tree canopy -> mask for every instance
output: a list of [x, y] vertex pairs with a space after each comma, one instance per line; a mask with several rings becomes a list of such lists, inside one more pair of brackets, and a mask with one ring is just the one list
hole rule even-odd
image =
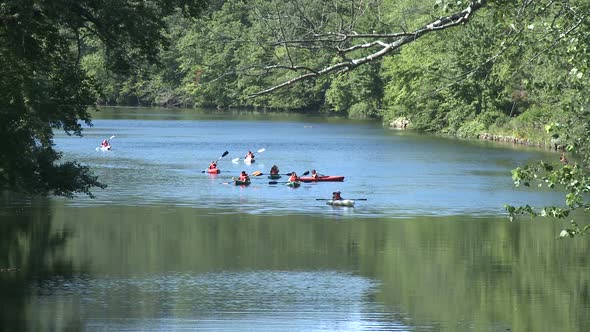
[[202, 9], [204, 1], [169, 0], [161, 1], [78, 1], [56, 0], [52, 1], [4, 1], [0, 3], [0, 139], [3, 143], [0, 155], [0, 189], [26, 192], [33, 194], [52, 194], [70, 196], [76, 193], [90, 194], [91, 187], [104, 187], [87, 167], [74, 161], [59, 163], [61, 154], [53, 149], [53, 129], [61, 129], [70, 134], [81, 135], [82, 123], [91, 124], [88, 107], [95, 104], [99, 92], [94, 79], [81, 67], [81, 58], [92, 52], [103, 52], [111, 70], [121, 73], [130, 73], [135, 61], [155, 61], [159, 58], [157, 50], [165, 45], [165, 39], [162, 33], [166, 26], [163, 18], [177, 12], [195, 14]]

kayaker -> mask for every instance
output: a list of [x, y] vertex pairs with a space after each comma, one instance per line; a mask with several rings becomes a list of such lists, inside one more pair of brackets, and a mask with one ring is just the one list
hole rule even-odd
[[297, 175], [296, 172], [292, 171], [288, 181], [291, 182], [297, 182], [299, 180]]
[[280, 171], [279, 170], [278, 166], [277, 165], [273, 165], [270, 170], [270, 174], [273, 175], [278, 175]]
[[238, 179], [240, 180], [238, 181], [246, 182], [250, 181], [250, 179], [247, 173], [245, 172], [247, 171], [242, 171]]
[[250, 151], [249, 150], [245, 157], [245, 159], [253, 159], [255, 158], [254, 154]]
[[101, 144], [102, 147], [109, 147], [110, 145], [109, 141], [106, 139], [105, 138]]
[[209, 169], [216, 169], [217, 167], [217, 163], [216, 161], [212, 161], [209, 166]]
[[336, 191], [332, 193], [332, 200], [343, 200], [343, 197], [342, 199], [340, 191]]
[[312, 169], [310, 176], [315, 179], [316, 179], [320, 176], [319, 175], [316, 171], [315, 169]]

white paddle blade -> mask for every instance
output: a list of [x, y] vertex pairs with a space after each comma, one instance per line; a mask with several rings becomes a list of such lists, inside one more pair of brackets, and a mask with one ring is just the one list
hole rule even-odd
[[256, 152], [261, 153], [263, 152], [267, 149], [264, 148], [260, 149]]
[[108, 139], [111, 140], [116, 137], [115, 136], [115, 135], [112, 136]]
[[232, 159], [232, 162], [237, 163], [238, 162], [240, 158], [239, 157], [237, 158]]

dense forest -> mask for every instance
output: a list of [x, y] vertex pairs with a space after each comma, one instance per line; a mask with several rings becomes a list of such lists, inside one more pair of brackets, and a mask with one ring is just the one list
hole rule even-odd
[[265, 1], [213, 0], [204, 14], [196, 18], [186, 18], [179, 13], [166, 17], [168, 45], [159, 52], [158, 65], [137, 61], [128, 73], [116, 74], [108, 70], [109, 54], [89, 41], [81, 64], [100, 86], [99, 103], [111, 105], [150, 105], [255, 108], [337, 113], [353, 117], [381, 118], [387, 123], [402, 116], [412, 128], [469, 137], [488, 132], [539, 141], [548, 141], [549, 135], [543, 129], [547, 123], [565, 121], [588, 103], [587, 91], [590, 83], [586, 74], [589, 58], [590, 26], [587, 19], [590, 8], [586, 1], [492, 1], [472, 15], [467, 23], [425, 35], [385, 56], [350, 70], [299, 82], [283, 89], [253, 97], [256, 93], [307, 72], [316, 72], [345, 58], [359, 58], [375, 52], [369, 47], [359, 47], [351, 53], [343, 54], [345, 48], [377, 41], [390, 42], [404, 33], [410, 34], [440, 17], [460, 11], [469, 2], [392, 0], [338, 1]]
[[[511, 215], [527, 213], [565, 218], [574, 209], [590, 209], [586, 195], [590, 190], [590, 118], [589, 114], [590, 4], [587, 0], [458, 1], [442, 0], [415, 1], [411, 0], [208, 0], [118, 1], [56, 0], [49, 2], [0, 1], [0, 138], [4, 144], [0, 152], [0, 190], [71, 196], [80, 193], [91, 195], [91, 188], [104, 187], [86, 166], [72, 161], [60, 163], [61, 154], [53, 149], [53, 129], [81, 136], [83, 122], [91, 126], [89, 107], [96, 105], [154, 105], [318, 112], [355, 117], [380, 119], [386, 124], [396, 122], [408, 128], [465, 137], [500, 135], [537, 143], [549, 143], [576, 157], [575, 163], [541, 163], [513, 170], [515, 185], [527, 185], [540, 180], [542, 186], [564, 188], [567, 194], [564, 208], [508, 207]], [[564, 235], [573, 235], [586, 231], [574, 224]]]

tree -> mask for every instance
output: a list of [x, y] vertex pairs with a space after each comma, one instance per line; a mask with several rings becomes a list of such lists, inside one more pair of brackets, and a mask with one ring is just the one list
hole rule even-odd
[[551, 137], [554, 148], [562, 151], [560, 161], [542, 161], [514, 169], [511, 174], [515, 185], [544, 187], [564, 192], [564, 200], [562, 204], [537, 208], [528, 205], [516, 207], [505, 205], [511, 221], [518, 215], [527, 214], [533, 217], [546, 217], [562, 220], [569, 219], [570, 226], [561, 231], [560, 237], [572, 237], [586, 234], [590, 229], [590, 222], [581, 223], [578, 218], [583, 211], [590, 212], [590, 138], [590, 98], [586, 92], [590, 87], [589, 67], [590, 61], [590, 26], [588, 19], [590, 15], [590, 4], [585, 1], [566, 1], [555, 4], [551, 3], [545, 7], [539, 7], [537, 12], [543, 14], [535, 17], [535, 21], [529, 21], [524, 24], [529, 30], [538, 30], [537, 47], [527, 64], [536, 63], [540, 66], [527, 84], [530, 88], [532, 97], [540, 99], [542, 103], [552, 106], [551, 112], [559, 112], [560, 117], [546, 121], [544, 128]]
[[[525, 113], [524, 117], [546, 125], [553, 139], [561, 139], [566, 151], [577, 154], [578, 163], [557, 166], [544, 162], [515, 169], [513, 175], [514, 183], [528, 185], [536, 178], [551, 188], [559, 186], [565, 191], [565, 207], [547, 207], [537, 210], [529, 206], [521, 207], [505, 206], [511, 218], [520, 213], [565, 218], [577, 210], [590, 210], [589, 200], [590, 134], [588, 108], [590, 101], [585, 92], [590, 86], [587, 76], [590, 62], [590, 2], [577, 0], [556, 1], [548, 0], [515, 2], [511, 1], [436, 1], [434, 6], [440, 9], [418, 16], [418, 25], [401, 27], [395, 33], [387, 20], [381, 20], [381, 9], [394, 7], [387, 1], [359, 1], [345, 6], [344, 2], [334, 1], [323, 4], [327, 9], [315, 7], [307, 1], [292, 0], [266, 17], [274, 27], [274, 42], [269, 44], [274, 50], [273, 62], [256, 67], [262, 76], [278, 70], [289, 74], [281, 81], [250, 95], [256, 97], [272, 93], [300, 82], [334, 74], [347, 73], [392, 54], [403, 53], [409, 48], [413, 56], [409, 56], [406, 63], [398, 63], [399, 57], [390, 60], [384, 76], [395, 86], [385, 86], [385, 96], [404, 114], [420, 112], [427, 115], [439, 131], [446, 130], [454, 134], [465, 132], [474, 135], [496, 123]], [[327, 99], [337, 109], [352, 106], [350, 82], [338, 77], [328, 91]], [[417, 51], [416, 40], [435, 33], [445, 36], [442, 42], [433, 41], [420, 51], [428, 52], [428, 47], [452, 46], [454, 50], [442, 52], [447, 59], [434, 59]], [[454, 37], [440, 31], [469, 23], [480, 10], [485, 16], [462, 31], [461, 35]], [[572, 219], [572, 226], [562, 232], [560, 236], [572, 236], [586, 233], [590, 225], [580, 226]], [[436, 77], [452, 77], [445, 87], [441, 78], [435, 78], [436, 88], [425, 88], [423, 74], [429, 71]], [[309, 64], [309, 54], [321, 54], [324, 60]], [[373, 26], [365, 24], [367, 15], [375, 17]], [[415, 12], [419, 12], [420, 6], [405, 4]], [[434, 19], [434, 13], [446, 13]], [[555, 122], [560, 117], [565, 120]]]
[[[409, 31], [402, 28], [399, 32], [386, 31], [391, 27], [378, 20], [371, 25], [375, 28], [369, 32], [356, 31], [368, 17], [379, 17], [381, 1], [367, 0], [352, 3], [337, 1], [323, 3], [322, 9], [308, 10], [314, 6], [307, 1], [292, 0], [288, 2], [274, 13], [275, 21], [276, 40], [272, 44], [277, 54], [275, 64], [260, 66], [261, 74], [279, 70], [294, 73], [282, 82], [252, 94], [252, 97], [264, 95], [292, 85], [300, 81], [312, 79], [331, 74], [342, 74], [396, 52], [403, 46], [412, 43], [426, 35], [468, 23], [474, 14], [486, 6], [488, 0], [460, 1], [454, 3], [464, 6], [460, 9], [437, 0], [437, 4], [446, 4], [444, 10], [450, 9], [451, 13], [431, 20]], [[311, 65], [301, 62], [300, 55], [312, 52], [318, 54], [331, 55], [330, 60]]]
[[[37, 194], [52, 194], [70, 197], [80, 192], [92, 196], [90, 189], [94, 187], [105, 188], [86, 166], [74, 161], [59, 163], [61, 154], [54, 150], [53, 129], [63, 129], [67, 134], [82, 135], [82, 122], [91, 126], [91, 118], [87, 108], [94, 104], [97, 94], [95, 83], [80, 66], [80, 59], [88, 52], [101, 48], [107, 56], [110, 69], [120, 73], [129, 72], [136, 62], [157, 60], [157, 50], [166, 44], [163, 34], [165, 17], [179, 11], [189, 15], [196, 15], [203, 7], [205, 1], [174, 0], [154, 1], [101, 1], [83, 0], [77, 1], [56, 0], [52, 1], [5, 1], [0, 4], [0, 138], [2, 145], [0, 152], [0, 189]], [[93, 39], [97, 42], [93, 45], [87, 42]]]
[[577, 115], [560, 123], [549, 124], [546, 128], [556, 140], [560, 139], [564, 144], [563, 150], [576, 154], [577, 161], [568, 159], [564, 152], [560, 158], [560, 165], [543, 161], [517, 168], [512, 171], [512, 177], [516, 186], [524, 185], [528, 187], [535, 183], [538, 187], [544, 187], [561, 190], [564, 194], [564, 204], [560, 206], [550, 206], [539, 208], [535, 208], [528, 205], [516, 207], [505, 204], [511, 222], [518, 215], [527, 214], [533, 217], [551, 217], [559, 220], [570, 218], [570, 226], [560, 232], [560, 237], [572, 237], [585, 234], [590, 228], [590, 223], [580, 224], [575, 218], [575, 211], [590, 211], [590, 201], [588, 197], [590, 190], [590, 111], [586, 109], [575, 113]]

